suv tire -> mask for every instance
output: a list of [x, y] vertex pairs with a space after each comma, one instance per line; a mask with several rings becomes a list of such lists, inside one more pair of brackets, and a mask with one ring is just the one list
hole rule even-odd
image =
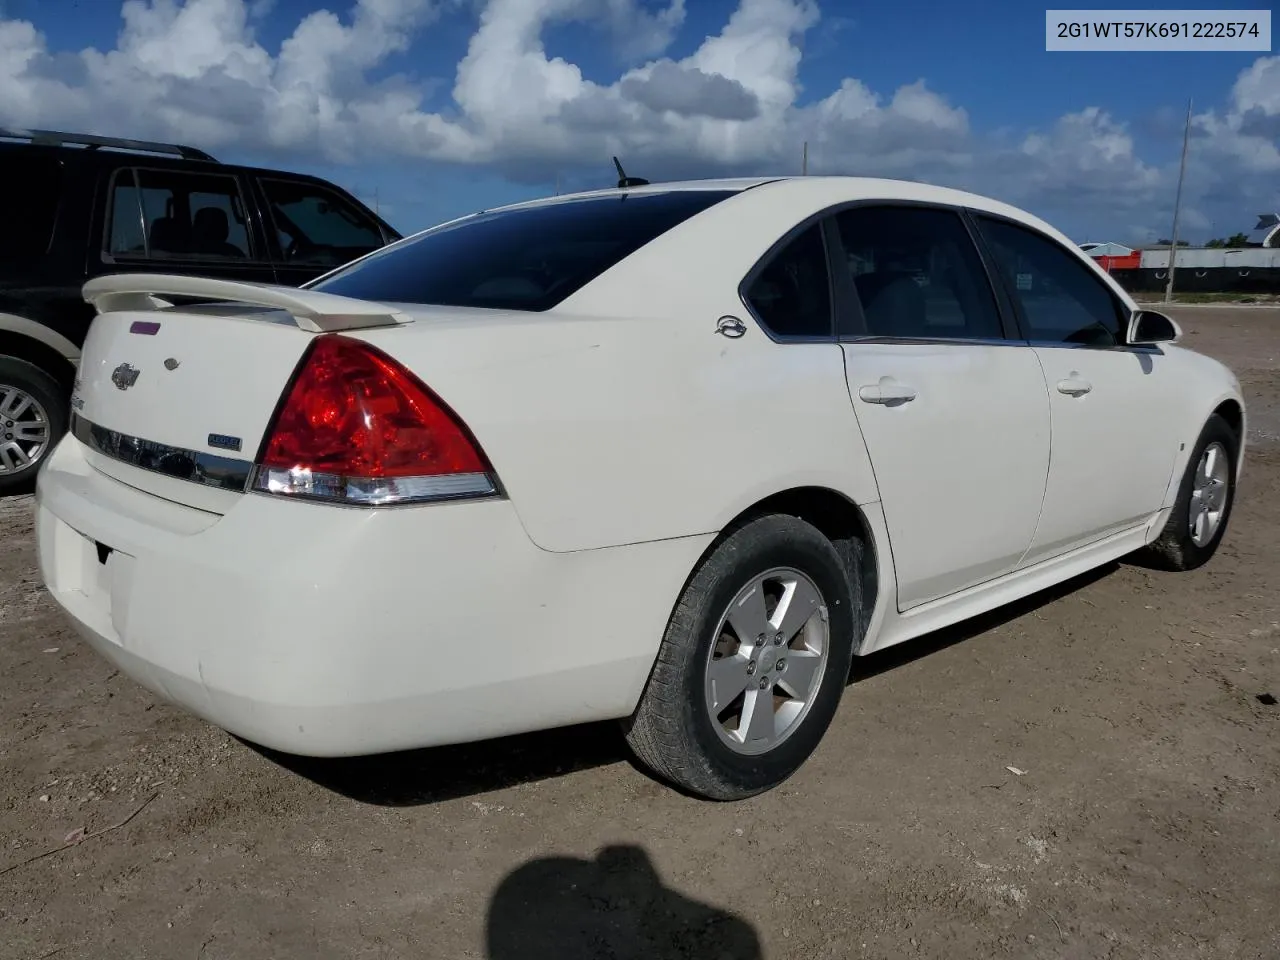
[[0, 356], [0, 495], [19, 492], [33, 482], [41, 464], [65, 432], [68, 424], [68, 402], [65, 391], [54, 378], [38, 366], [16, 358]]

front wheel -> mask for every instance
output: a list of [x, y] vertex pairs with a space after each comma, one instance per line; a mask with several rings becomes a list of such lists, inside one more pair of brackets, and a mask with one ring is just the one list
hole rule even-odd
[[847, 570], [833, 544], [810, 524], [791, 516], [771, 515], [752, 520], [726, 537], [693, 574], [673, 612], [651, 677], [625, 733], [635, 755], [657, 775], [697, 795], [716, 800], [741, 799], [772, 788], [792, 775], [811, 755], [830, 724], [847, 681], [853, 651], [859, 578]]
[[1172, 571], [1187, 571], [1203, 565], [1214, 555], [1225, 532], [1234, 501], [1239, 441], [1234, 431], [1223, 418], [1215, 414], [1206, 423], [1189, 459], [1173, 509], [1160, 536], [1145, 549], [1143, 556], [1155, 566]]
[[42, 462], [65, 431], [68, 417], [68, 402], [63, 389], [54, 378], [35, 365], [10, 357], [0, 357], [0, 494], [11, 493], [33, 480]]

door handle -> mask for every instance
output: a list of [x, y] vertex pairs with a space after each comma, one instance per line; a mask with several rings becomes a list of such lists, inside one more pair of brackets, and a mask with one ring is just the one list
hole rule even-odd
[[1081, 379], [1078, 375], [1073, 372], [1069, 377], [1058, 382], [1057, 387], [1058, 391], [1069, 396], [1081, 396], [1088, 393], [1092, 390], [1092, 384], [1085, 380]]
[[890, 377], [882, 377], [877, 384], [863, 386], [858, 389], [858, 397], [865, 402], [878, 404], [895, 405], [912, 401], [917, 397], [917, 391], [912, 387], [898, 383]]

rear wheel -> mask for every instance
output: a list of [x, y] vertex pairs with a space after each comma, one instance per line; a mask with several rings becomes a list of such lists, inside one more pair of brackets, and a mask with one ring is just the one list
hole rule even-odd
[[790, 516], [765, 516], [745, 524], [725, 538], [692, 576], [672, 615], [652, 674], [636, 711], [627, 724], [627, 739], [638, 758], [659, 776], [695, 794], [718, 800], [740, 799], [768, 790], [791, 776], [813, 752], [831, 722], [847, 680], [853, 650], [859, 580], [846, 569], [832, 543], [812, 525]]
[[11, 357], [0, 357], [0, 493], [10, 493], [30, 483], [34, 478], [41, 463], [66, 429], [68, 404], [63, 390], [54, 378], [35, 365]]
[[1154, 565], [1164, 569], [1182, 571], [1193, 569], [1207, 562], [1216, 551], [1225, 532], [1234, 501], [1239, 442], [1236, 434], [1224, 419], [1215, 414], [1206, 423], [1189, 459], [1173, 509], [1160, 536], [1145, 549], [1143, 556]]

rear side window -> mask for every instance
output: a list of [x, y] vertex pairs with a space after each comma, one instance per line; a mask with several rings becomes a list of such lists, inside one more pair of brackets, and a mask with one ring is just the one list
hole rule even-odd
[[46, 254], [51, 242], [61, 194], [62, 166], [53, 158], [22, 155], [20, 151], [8, 151], [0, 155], [0, 182], [6, 194], [6, 212], [4, 228], [0, 232], [0, 259], [36, 259]]
[[827, 254], [820, 226], [814, 223], [773, 255], [752, 280], [746, 292], [746, 300], [761, 323], [775, 336], [804, 338], [831, 337], [834, 331]]
[[113, 175], [105, 252], [121, 258], [247, 260], [253, 255], [238, 181], [233, 176], [160, 170], [122, 168]]
[[[353, 264], [313, 286], [314, 290], [378, 301], [539, 311], [550, 309], [630, 254], [687, 219], [733, 194], [729, 191], [696, 191], [613, 195], [555, 202], [521, 209], [479, 214], [457, 223], [444, 225]], [[673, 264], [675, 270], [689, 265]]]
[[1002, 339], [1003, 331], [997, 305], [978, 253], [959, 215], [951, 210], [909, 206], [865, 206], [842, 211], [835, 218], [844, 249], [848, 269], [862, 306], [869, 336], [912, 339]]

